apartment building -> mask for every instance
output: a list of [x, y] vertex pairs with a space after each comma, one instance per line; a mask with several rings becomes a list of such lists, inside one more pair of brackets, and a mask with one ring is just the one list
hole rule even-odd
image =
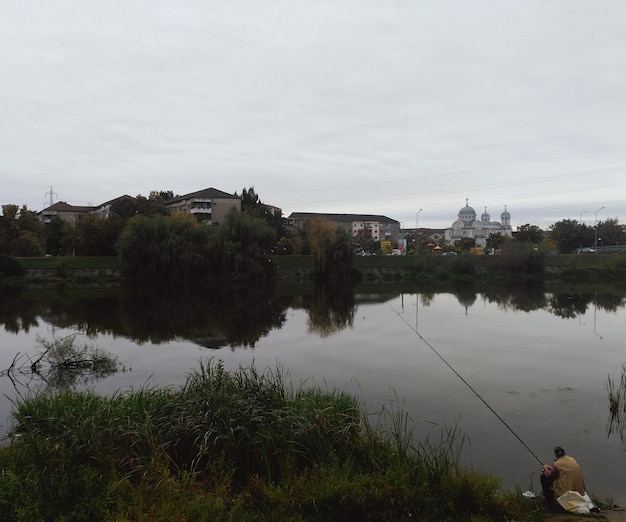
[[303, 228], [307, 220], [318, 218], [326, 219], [345, 227], [353, 237], [357, 237], [360, 232], [375, 241], [380, 241], [389, 240], [393, 242], [397, 241], [400, 235], [400, 222], [381, 215], [355, 214], [333, 214], [302, 212], [294, 212], [287, 219], [288, 226], [298, 229]]
[[201, 223], [219, 224], [223, 221], [227, 213], [233, 208], [241, 211], [241, 200], [239, 196], [234, 195], [212, 188], [209, 188], [199, 191], [176, 197], [165, 202], [166, 213], [171, 216], [179, 216], [192, 215]]
[[58, 218], [66, 222], [71, 222], [79, 219], [93, 211], [97, 207], [89, 206], [74, 206], [62, 201], [59, 201], [37, 213], [37, 215], [40, 221], [45, 224], [49, 223], [53, 218]]

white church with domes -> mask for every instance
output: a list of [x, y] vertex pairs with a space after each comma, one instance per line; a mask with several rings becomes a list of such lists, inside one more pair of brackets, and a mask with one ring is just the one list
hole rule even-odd
[[510, 213], [505, 209], [500, 216], [502, 222], [492, 221], [485, 207], [485, 211], [478, 220], [477, 215], [474, 209], [469, 206], [468, 200], [466, 200], [466, 206], [461, 209], [458, 214], [458, 219], [448, 228], [444, 229], [444, 236], [446, 244], [453, 245], [455, 241], [465, 238], [475, 239], [476, 247], [486, 248], [487, 239], [490, 235], [497, 234], [507, 237], [512, 237], [512, 231], [510, 223]]

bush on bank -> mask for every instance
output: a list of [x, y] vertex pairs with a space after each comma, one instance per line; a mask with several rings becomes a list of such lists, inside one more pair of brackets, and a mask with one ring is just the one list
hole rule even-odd
[[436, 440], [414, 441], [408, 428], [409, 420], [401, 411], [382, 413], [382, 427], [373, 429], [356, 398], [341, 392], [289, 386], [280, 371], [259, 374], [253, 367], [229, 373], [219, 364], [202, 365], [181, 388], [148, 388], [101, 398], [92, 392], [43, 394], [14, 403], [14, 425], [9, 445], [0, 452], [0, 519], [7, 521], [60, 520], [375, 520], [501, 520], [526, 509], [526, 518], [537, 515], [537, 506], [522, 502], [520, 493], [502, 492], [498, 479], [460, 467], [458, 459], [464, 439], [455, 429], [440, 428]]

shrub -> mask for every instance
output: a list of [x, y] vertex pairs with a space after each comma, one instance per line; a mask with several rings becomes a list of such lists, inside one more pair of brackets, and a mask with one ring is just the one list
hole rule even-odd
[[23, 275], [24, 271], [20, 264], [17, 260], [10, 256], [0, 255], [0, 279], [7, 277], [18, 277]]
[[473, 276], [476, 272], [476, 261], [474, 256], [470, 254], [463, 254], [460, 256], [456, 256], [452, 265], [452, 272], [458, 275], [467, 276]]
[[330, 520], [472, 520], [492, 514], [501, 519], [511, 519], [510, 500], [502, 501], [497, 479], [462, 469], [458, 457], [465, 438], [456, 428], [432, 427], [437, 438], [414, 441], [411, 420], [400, 408], [381, 413], [381, 426], [374, 430], [356, 399], [340, 391], [325, 392], [316, 387], [292, 389], [280, 369], [260, 375], [253, 367], [229, 373], [219, 364], [202, 365], [179, 390], [147, 388], [109, 397], [99, 397], [92, 392], [43, 394], [15, 402], [13, 415], [16, 422], [10, 447], [0, 452], [0, 514], [4, 520]]

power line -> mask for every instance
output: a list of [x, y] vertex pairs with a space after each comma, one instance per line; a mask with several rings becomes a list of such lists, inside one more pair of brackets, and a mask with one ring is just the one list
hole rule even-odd
[[399, 313], [390, 305], [389, 306], [392, 310], [432, 351], [478, 398], [495, 416], [518, 440], [539, 463], [543, 465], [541, 460], [511, 427], [495, 410], [472, 386], [429, 342], [420, 334], [416, 328], [412, 325]]

